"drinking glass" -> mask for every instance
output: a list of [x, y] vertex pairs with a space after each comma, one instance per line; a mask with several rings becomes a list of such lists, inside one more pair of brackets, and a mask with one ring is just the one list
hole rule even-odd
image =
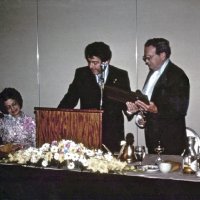
[[134, 152], [136, 160], [138, 161], [138, 165], [140, 165], [141, 167], [142, 163], [142, 162], [145, 156], [145, 147], [141, 145], [137, 145], [139, 146], [135, 146]]

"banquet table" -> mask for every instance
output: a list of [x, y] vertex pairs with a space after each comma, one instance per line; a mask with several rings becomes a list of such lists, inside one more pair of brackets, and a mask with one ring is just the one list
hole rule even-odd
[[[195, 175], [196, 174], [190, 175], [183, 174], [181, 170], [164, 174], [159, 171], [148, 173], [150, 172], [128, 172], [124, 174], [106, 174], [94, 173], [87, 171], [71, 170], [67, 170], [52, 168], [43, 168], [27, 166], [23, 166], [10, 164], [0, 164], [0, 199], [3, 200], [11, 199], [20, 200], [27, 200], [31, 199], [38, 200], [77, 199], [97, 199], [101, 200], [110, 199], [157, 199], [200, 199], [200, 178]], [[154, 164], [157, 155], [147, 155], [143, 161], [143, 165], [150, 164]], [[176, 156], [162, 155], [163, 160], [164, 159], [181, 162], [181, 156]]]

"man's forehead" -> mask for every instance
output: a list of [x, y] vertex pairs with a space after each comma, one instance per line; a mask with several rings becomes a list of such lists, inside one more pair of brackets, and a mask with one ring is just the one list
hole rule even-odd
[[156, 47], [152, 46], [148, 46], [144, 48], [144, 53], [146, 54], [150, 54], [148, 53], [152, 54], [150, 53], [156, 53]]
[[86, 59], [89, 61], [92, 62], [98, 61], [101, 61], [101, 59], [95, 56], [91, 57]]

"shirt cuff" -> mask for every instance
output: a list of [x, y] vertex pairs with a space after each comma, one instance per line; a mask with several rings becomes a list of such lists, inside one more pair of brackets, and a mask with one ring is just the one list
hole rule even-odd
[[131, 112], [127, 110], [128, 111], [126, 111], [128, 115], [132, 115], [135, 114]]

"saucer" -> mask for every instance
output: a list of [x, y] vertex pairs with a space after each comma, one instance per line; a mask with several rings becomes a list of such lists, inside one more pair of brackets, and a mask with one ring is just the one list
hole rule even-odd
[[144, 165], [143, 168], [144, 171], [147, 172], [155, 172], [159, 171], [159, 167], [156, 165]]

